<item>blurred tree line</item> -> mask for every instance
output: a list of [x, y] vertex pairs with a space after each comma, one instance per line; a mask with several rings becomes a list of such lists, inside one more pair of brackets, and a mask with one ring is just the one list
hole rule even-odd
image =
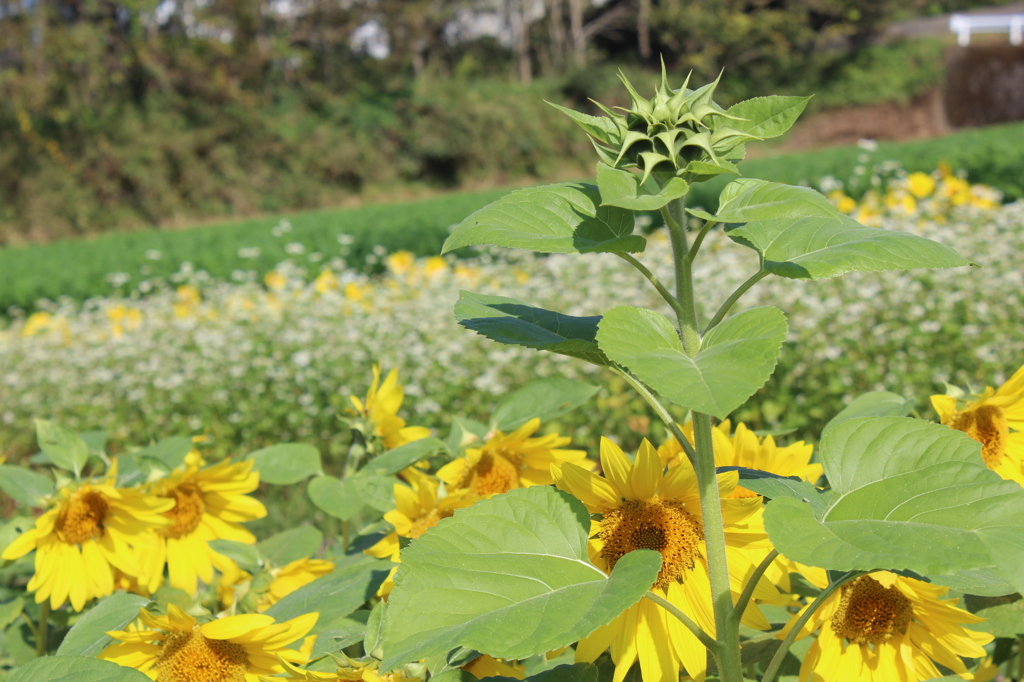
[[551, 174], [565, 161], [586, 156], [588, 145], [543, 99], [584, 107], [588, 96], [612, 98], [614, 68], [652, 79], [660, 56], [674, 72], [692, 69], [697, 83], [726, 71], [725, 100], [769, 92], [810, 92], [830, 81], [871, 44], [887, 21], [982, 4], [973, 0], [579, 0], [0, 0], [0, 244], [234, 212], [247, 213], [326, 204], [371, 186], [400, 182], [451, 185], [468, 179]]

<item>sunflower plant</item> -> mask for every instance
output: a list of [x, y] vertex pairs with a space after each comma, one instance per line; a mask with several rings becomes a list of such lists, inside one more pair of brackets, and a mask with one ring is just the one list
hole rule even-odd
[[[943, 425], [907, 417], [913, 405], [890, 393], [868, 394], [835, 417], [822, 434], [818, 463], [802, 443], [785, 448], [724, 421], [767, 382], [788, 334], [785, 312], [770, 305], [741, 310], [741, 297], [768, 277], [816, 281], [855, 272], [969, 266], [954, 250], [920, 235], [861, 226], [815, 190], [741, 177], [726, 185], [714, 212], [685, 203], [691, 186], [725, 174], [738, 175], [747, 142], [780, 136], [794, 123], [808, 100], [797, 97], [760, 97], [725, 108], [713, 101], [718, 81], [698, 87], [670, 87], [666, 73], [650, 100], [623, 78], [631, 105], [595, 116], [559, 107], [591, 138], [597, 155], [596, 184], [564, 183], [516, 191], [471, 215], [455, 228], [443, 247], [491, 246], [578, 255], [611, 254], [627, 263], [660, 295], [664, 307], [654, 310], [623, 304], [591, 317], [572, 316], [492, 293], [461, 292], [454, 314], [461, 325], [494, 341], [570, 356], [625, 380], [659, 415], [670, 438], [659, 448], [645, 441], [634, 455], [602, 440], [599, 465], [562, 457], [548, 463], [555, 487], [538, 485], [486, 497], [435, 522], [437, 527], [401, 545], [401, 564], [392, 577], [382, 629], [382, 670], [406, 670], [417, 661], [427, 661], [432, 674], [449, 674], [444, 662], [465, 649], [507, 659], [558, 654], [570, 646], [577, 664], [610, 659], [618, 682], [638, 663], [643, 682], [675, 682], [679, 677], [774, 681], [793, 642], [820, 631], [799, 672], [801, 679], [926, 680], [946, 670], [970, 679], [962, 658], [982, 658], [993, 636], [964, 628], [978, 619], [943, 597], [948, 591], [999, 596], [1024, 589], [1024, 489], [990, 470], [995, 448], [1010, 451], [1017, 383], [960, 407], [955, 397], [936, 400]], [[719, 230], [757, 258], [747, 280], [722, 301], [707, 300], [693, 274], [697, 260], [716, 257], [700, 248], [711, 230]], [[641, 260], [647, 239], [635, 230], [639, 212], [660, 211], [671, 240], [672, 271], [656, 272]], [[438, 473], [445, 483], [485, 491], [486, 485], [463, 471], [486, 458], [486, 446]], [[774, 604], [792, 610], [786, 627], [771, 625], [762, 610]], [[440, 510], [431, 492], [421, 510], [408, 503], [409, 513]]]

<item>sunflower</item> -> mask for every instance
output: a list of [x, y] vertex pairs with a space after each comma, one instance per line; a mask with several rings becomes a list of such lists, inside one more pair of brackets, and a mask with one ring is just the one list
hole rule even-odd
[[540, 428], [540, 418], [534, 418], [508, 435], [496, 430], [481, 448], [467, 448], [465, 458], [457, 458], [440, 469], [437, 473], [438, 477], [453, 488], [463, 488], [480, 497], [487, 497], [521, 487], [552, 484], [551, 468], [552, 463], [568, 462], [581, 466], [586, 460], [586, 452], [579, 450], [559, 449], [572, 439], [554, 434], [538, 437], [530, 437]]
[[373, 381], [367, 393], [365, 403], [355, 396], [349, 397], [358, 415], [368, 420], [373, 427], [375, 435], [383, 439], [385, 448], [392, 449], [413, 441], [428, 437], [430, 433], [426, 427], [406, 427], [406, 422], [397, 416], [404, 399], [404, 390], [398, 382], [398, 370], [393, 368], [381, 385], [380, 378], [380, 366], [373, 365]]
[[76, 489], [64, 488], [52, 501], [50, 509], [36, 520], [35, 527], [20, 535], [0, 555], [5, 560], [17, 559], [36, 549], [35, 572], [26, 589], [36, 592], [35, 601], [42, 604], [47, 599], [55, 610], [68, 600], [75, 611], [80, 611], [91, 598], [110, 595], [115, 588], [115, 573], [135, 577], [141, 575], [138, 547], [140, 542], [147, 541], [152, 532], [170, 523], [163, 514], [173, 507], [173, 502], [130, 489], [121, 489], [105, 484], [86, 484]]
[[[443, 519], [451, 517], [457, 509], [471, 506], [477, 499], [464, 490], [453, 491], [441, 497], [440, 480], [413, 468], [408, 468], [402, 474], [409, 482], [410, 486], [394, 484], [396, 508], [385, 513], [383, 518], [394, 526], [394, 532], [387, 535], [365, 551], [368, 555], [400, 563], [400, 538], [416, 539]], [[378, 591], [378, 596], [386, 596], [394, 588], [393, 577], [397, 569], [396, 565]]]
[[257, 611], [262, 612], [269, 608], [285, 596], [323, 576], [332, 572], [336, 566], [332, 561], [313, 559], [305, 557], [278, 568], [272, 570], [273, 579], [266, 592], [262, 595], [257, 603]]
[[964, 433], [982, 444], [982, 456], [987, 466], [1005, 479], [1024, 485], [1024, 365], [997, 390], [987, 386], [978, 399], [958, 409], [958, 401], [953, 395], [931, 395], [931, 402], [942, 423]]
[[124, 631], [113, 631], [106, 633], [119, 642], [105, 648], [97, 657], [144, 672], [158, 682], [256, 682], [260, 675], [271, 675], [284, 671], [281, 661], [303, 664], [307, 661], [315, 638], [310, 637], [305, 640], [300, 651], [286, 647], [304, 637], [317, 621], [318, 613], [308, 613], [282, 623], [276, 623], [272, 617], [258, 614], [230, 616], [201, 624], [177, 606], [170, 604], [167, 616], [155, 616], [144, 609], [140, 610], [141, 627], [137, 626]]
[[227, 460], [201, 469], [202, 461], [194, 450], [187, 458], [184, 465], [153, 485], [150, 492], [173, 502], [173, 508], [164, 514], [171, 522], [157, 531], [149, 548], [143, 553], [146, 572], [146, 588], [153, 592], [163, 579], [163, 567], [167, 565], [170, 585], [192, 594], [197, 590], [197, 580], [212, 584], [214, 567], [223, 572], [231, 570], [232, 562], [209, 547], [209, 540], [222, 539], [255, 545], [256, 537], [239, 524], [267, 516], [264, 504], [245, 494], [255, 490], [259, 484], [259, 473], [252, 470], [253, 461], [232, 462]]
[[[557, 487], [580, 499], [591, 513], [602, 515], [600, 521], [593, 521], [588, 549], [592, 563], [610, 573], [619, 558], [636, 549], [654, 549], [662, 554], [662, 568], [652, 589], [686, 613], [713, 637], [715, 628], [699, 495], [695, 472], [686, 460], [666, 471], [654, 446], [644, 439], [633, 464], [616, 444], [602, 437], [600, 455], [604, 476], [599, 476], [571, 463], [556, 463], [551, 468]], [[705, 678], [707, 650], [691, 632], [653, 601], [641, 600], [614, 620], [580, 641], [576, 650], [576, 662], [592, 662], [609, 647], [616, 666], [613, 682], [620, 682], [638, 658], [644, 682], [677, 682], [681, 666], [698, 682]], [[739, 476], [735, 471], [718, 475], [730, 571], [734, 598], [742, 591], [743, 584], [770, 547], [762, 523], [761, 498], [731, 498]], [[753, 603], [742, 616], [744, 625], [768, 630], [769, 624]], [[753, 594], [754, 598], [775, 600], [779, 595], [767, 580], [760, 580]]]
[[[956, 599], [940, 599], [949, 589], [880, 570], [855, 579], [830, 596], [803, 626], [797, 638], [803, 638], [820, 629], [820, 633], [805, 655], [800, 672], [800, 681], [829, 682], [915, 682], [942, 677], [936, 662], [965, 679], [973, 679], [961, 658], [983, 658], [987, 652], [981, 647], [993, 639], [992, 635], [963, 628], [962, 624], [982, 622], [981, 618], [955, 607]], [[793, 626], [799, 613], [778, 636], [784, 637]]]
[[349, 664], [336, 670], [336, 672], [329, 673], [304, 670], [285, 661], [281, 661], [287, 674], [284, 678], [280, 677], [261, 677], [259, 682], [279, 682], [286, 680], [309, 682], [420, 682], [420, 678], [407, 676], [400, 671], [394, 671], [384, 674], [380, 674], [378, 661], [371, 661], [363, 663], [349, 660]]

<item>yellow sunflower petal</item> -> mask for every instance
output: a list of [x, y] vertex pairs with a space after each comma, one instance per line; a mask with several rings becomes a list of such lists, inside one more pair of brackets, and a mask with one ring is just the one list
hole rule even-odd
[[600, 459], [604, 475], [616, 489], [618, 495], [627, 500], [637, 500], [630, 481], [630, 477], [633, 466], [620, 447], [609, 439], [602, 437], [600, 441]]
[[644, 438], [637, 453], [636, 461], [631, 473], [630, 482], [633, 492], [639, 500], [649, 500], [656, 494], [663, 478], [663, 464], [655, 449], [648, 440]]
[[258, 614], [245, 614], [221, 618], [201, 625], [200, 630], [203, 635], [211, 639], [224, 640], [242, 640], [253, 631], [275, 624], [274, 617]]

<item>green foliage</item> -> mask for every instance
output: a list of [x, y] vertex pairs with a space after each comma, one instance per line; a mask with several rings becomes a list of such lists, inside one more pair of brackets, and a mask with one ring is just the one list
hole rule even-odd
[[983, 623], [971, 624], [972, 629], [991, 633], [997, 637], [1013, 638], [1024, 637], [1024, 601], [1020, 594], [1009, 595], [990, 598], [982, 598], [975, 596], [968, 596], [965, 601], [967, 608], [977, 616], [986, 619]]
[[277, 485], [291, 485], [305, 480], [311, 476], [322, 474], [320, 454], [316, 448], [310, 445], [298, 443], [283, 443], [254, 451], [247, 457], [253, 461], [253, 468], [259, 472], [261, 482]]
[[116, 663], [82, 656], [55, 656], [36, 659], [19, 668], [8, 678], [9, 682], [36, 682], [40, 680], [51, 682], [147, 682], [150, 678], [137, 670], [121, 666]]
[[699, 352], [693, 357], [688, 356], [676, 330], [668, 319], [654, 311], [631, 307], [617, 307], [607, 312], [600, 323], [597, 336], [598, 344], [611, 360], [622, 365], [664, 397], [685, 408], [713, 415], [723, 420], [761, 387], [774, 370], [787, 328], [784, 315], [777, 308], [763, 307], [748, 310], [727, 319], [704, 337]]
[[825, 431], [848, 419], [863, 417], [904, 417], [909, 415], [914, 407], [914, 401], [897, 394], [886, 391], [876, 391], [860, 395], [856, 398], [825, 425]]
[[37, 419], [35, 424], [37, 440], [40, 448], [50, 462], [61, 468], [72, 471], [77, 478], [88, 459], [88, 447], [83, 439], [75, 433], [55, 423], [45, 420]]
[[633, 234], [634, 220], [631, 212], [620, 208], [603, 206], [598, 188], [592, 185], [565, 183], [516, 191], [467, 217], [452, 233], [445, 243], [442, 253], [472, 245], [489, 245], [528, 249], [545, 253], [561, 253], [638, 252], [643, 250], [646, 242], [643, 237]]
[[27, 468], [14, 465], [0, 465], [0, 487], [9, 497], [23, 504], [30, 506], [42, 506], [44, 499], [53, 493], [55, 484], [46, 476]]
[[270, 564], [276, 566], [283, 566], [293, 561], [315, 555], [320, 548], [323, 541], [323, 533], [313, 526], [306, 525], [292, 528], [273, 535], [257, 543], [257, 549], [262, 557]]
[[725, 229], [734, 241], [756, 250], [761, 256], [763, 269], [776, 275], [798, 279], [823, 279], [857, 271], [874, 271], [922, 267], [939, 268], [963, 266], [969, 263], [948, 247], [933, 241], [906, 233], [868, 228], [840, 212], [820, 194], [812, 190], [749, 179], [741, 179], [729, 184], [721, 194], [719, 209], [713, 219], [723, 223], [743, 223]]
[[106, 633], [110, 631], [121, 630], [139, 616], [140, 609], [145, 607], [150, 603], [150, 599], [125, 592], [117, 592], [101, 600], [78, 620], [65, 636], [57, 652], [57, 656], [75, 656], [94, 657], [113, 641]]
[[590, 401], [601, 387], [574, 380], [556, 377], [532, 382], [503, 398], [493, 409], [489, 429], [507, 432], [517, 429], [532, 419], [539, 419], [543, 422], [551, 421], [566, 414]]
[[[382, 667], [387, 669], [463, 646], [504, 658], [524, 658], [568, 645], [612, 620], [627, 607], [637, 602], [651, 587], [661, 566], [658, 553], [639, 551], [620, 559], [610, 577], [588, 562], [586, 545], [590, 527], [589, 513], [579, 500], [546, 486], [534, 486], [482, 501], [446, 520], [405, 549], [390, 599], [384, 635], [388, 645]], [[452, 564], [453, 552], [458, 554], [459, 562]]]
[[821, 457], [832, 491], [827, 508], [815, 508], [791, 498], [774, 499], [765, 510], [766, 531], [780, 552], [796, 561], [812, 561], [825, 568], [836, 570], [910, 569], [923, 575], [950, 574], [957, 571], [992, 567], [999, 576], [1020, 591], [1024, 583], [1021, 558], [1024, 551], [1024, 529], [1015, 520], [1024, 516], [1024, 489], [989, 470], [979, 455], [980, 445], [963, 434], [940, 425], [904, 418], [851, 418], [831, 428], [822, 438]]

